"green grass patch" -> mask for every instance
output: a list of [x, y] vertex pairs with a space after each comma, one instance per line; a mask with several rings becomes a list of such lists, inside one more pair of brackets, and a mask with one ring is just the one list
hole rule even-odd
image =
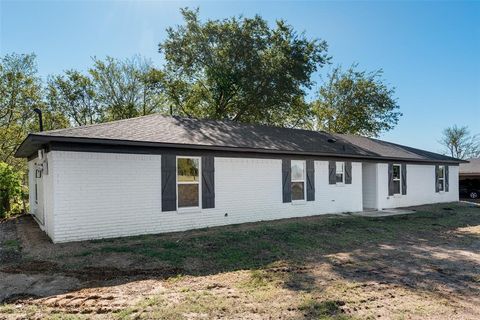
[[11, 250], [19, 251], [21, 247], [19, 241], [14, 239], [11, 239], [4, 241], [3, 245], [4, 245], [6, 249]]
[[[410, 236], [419, 237], [435, 234], [443, 234], [443, 231], [469, 225], [480, 222], [480, 212], [462, 204], [442, 204], [422, 207], [422, 210], [410, 215], [370, 218], [354, 216], [334, 216], [330, 215], [299, 219], [294, 219], [253, 224], [229, 226], [168, 235], [150, 235], [124, 238], [114, 241], [108, 240], [97, 241], [101, 246], [83, 254], [88, 255], [93, 250], [93, 254], [126, 253], [139, 256], [145, 260], [160, 261], [164, 264], [183, 269], [192, 275], [243, 269], [258, 269], [277, 261], [288, 261], [294, 263], [300, 263], [313, 256], [325, 255], [362, 248], [366, 245], [393, 244], [401, 238]], [[192, 261], [200, 262], [197, 267]], [[446, 207], [454, 210], [442, 210]]]

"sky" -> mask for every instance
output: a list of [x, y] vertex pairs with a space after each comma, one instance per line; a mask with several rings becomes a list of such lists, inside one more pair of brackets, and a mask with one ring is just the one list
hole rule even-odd
[[396, 96], [403, 116], [394, 130], [380, 135], [382, 139], [436, 152], [442, 151], [442, 146], [438, 143], [443, 129], [451, 125], [468, 126], [472, 133], [480, 134], [480, 1], [425, 2], [405, 1], [396, 2], [386, 1], [325, 2], [321, 1], [205, 1], [188, 2], [169, 1], [0, 1], [0, 56], [10, 53], [36, 53], [39, 75], [45, 80], [50, 74], [58, 74], [68, 69], [87, 70], [92, 64], [92, 57], [103, 58], [107, 55], [118, 58], [128, 58], [138, 54], [151, 60], [159, 68], [163, 62], [157, 45], [166, 38], [165, 28], [182, 24], [179, 7], [199, 8], [201, 19], [220, 19], [241, 15], [249, 17], [259, 14], [273, 25], [277, 19], [284, 19], [299, 32], [304, 32], [308, 38], [326, 40], [329, 46], [328, 52], [332, 59], [332, 65], [323, 68], [313, 76], [316, 86], [309, 95], [313, 98], [319, 85], [332, 66], [341, 65], [345, 67], [357, 62], [360, 69], [371, 71], [383, 68], [385, 82], [396, 88]]

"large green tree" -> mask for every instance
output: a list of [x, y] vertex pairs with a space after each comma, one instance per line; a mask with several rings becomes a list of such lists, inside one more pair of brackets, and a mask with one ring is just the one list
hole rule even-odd
[[394, 96], [396, 89], [387, 85], [382, 78], [382, 70], [372, 72], [358, 71], [354, 65], [344, 72], [341, 67], [335, 67], [321, 86], [318, 95], [318, 99], [313, 102], [313, 111], [316, 116], [316, 123], [319, 129], [331, 132], [356, 134], [375, 137], [382, 132], [391, 130], [398, 122], [402, 114], [399, 110], [399, 106]]
[[108, 57], [104, 60], [94, 58], [94, 66], [89, 70], [95, 89], [96, 97], [101, 106], [103, 115], [102, 121], [107, 121], [125, 119], [157, 112], [162, 112], [165, 105], [164, 97], [161, 90], [163, 81], [163, 74], [161, 71], [154, 69], [151, 62], [135, 55], [132, 59], [121, 60]]
[[326, 54], [327, 44], [323, 41], [307, 39], [304, 34], [297, 34], [292, 27], [280, 19], [272, 29], [259, 15], [253, 18], [235, 17], [222, 20], [214, 20], [200, 21], [198, 10], [181, 9], [185, 25], [167, 29], [167, 39], [158, 46], [166, 59], [164, 88], [174, 114], [207, 118], [290, 126], [303, 123], [308, 114], [308, 108], [304, 102], [305, 90], [312, 87], [311, 75], [329, 60]]
[[47, 103], [52, 109], [63, 114], [68, 117], [72, 125], [78, 126], [98, 123], [103, 120], [103, 114], [98, 100], [95, 86], [90, 77], [86, 76], [75, 70], [67, 70], [64, 75], [57, 75], [50, 78], [48, 82], [47, 93]]

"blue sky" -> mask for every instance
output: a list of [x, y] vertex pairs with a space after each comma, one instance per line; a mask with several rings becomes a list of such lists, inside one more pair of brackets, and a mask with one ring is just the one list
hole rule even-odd
[[[395, 129], [382, 135], [383, 139], [434, 151], [442, 151], [438, 142], [443, 128], [455, 124], [468, 126], [473, 133], [480, 133], [480, 2], [325, 2], [303, 1], [202, 1], [198, 2], [118, 1], [47, 2], [7, 1], [0, 0], [0, 55], [12, 52], [37, 54], [39, 73], [43, 77], [73, 68], [85, 71], [91, 64], [91, 56], [103, 57], [107, 55], [124, 58], [139, 54], [151, 59], [158, 67], [162, 64], [162, 57], [157, 51], [157, 45], [166, 37], [165, 28], [182, 23], [179, 7], [200, 7], [201, 18], [223, 18], [235, 15], [252, 16], [257, 13], [272, 23], [277, 19], [284, 19], [299, 31], [304, 31], [308, 37], [327, 40], [333, 63], [347, 66], [357, 61], [360, 68], [368, 70], [383, 68], [385, 78], [389, 84], [396, 87], [396, 94], [403, 116]], [[313, 77], [318, 82], [328, 71], [328, 66]]]

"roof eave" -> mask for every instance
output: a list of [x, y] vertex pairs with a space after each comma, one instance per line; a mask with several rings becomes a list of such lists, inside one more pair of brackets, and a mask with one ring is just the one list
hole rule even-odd
[[72, 137], [34, 134], [29, 134], [16, 151], [15, 157], [24, 158], [31, 156], [32, 152], [29, 152], [27, 147], [29, 143], [40, 146], [52, 142], [62, 142], [73, 143], [92, 144], [119, 145], [137, 147], [154, 147], [175, 148], [192, 149], [199, 150], [226, 151], [256, 153], [271, 154], [276, 154], [280, 155], [284, 154], [326, 157], [333, 157], [357, 159], [389, 161], [414, 162], [421, 163], [438, 163], [455, 164], [464, 163], [468, 161], [457, 159], [448, 160], [418, 159], [379, 156], [373, 155], [360, 155], [332, 153], [319, 153], [302, 151], [288, 150], [279, 150], [255, 148], [230, 147], [226, 146], [214, 146], [194, 144], [181, 144], [128, 140], [93, 138]]

